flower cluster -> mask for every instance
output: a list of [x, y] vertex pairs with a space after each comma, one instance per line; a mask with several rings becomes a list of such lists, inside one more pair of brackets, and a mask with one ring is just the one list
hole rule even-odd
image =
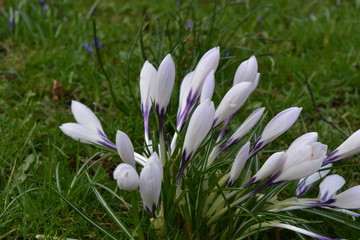
[[[331, 175], [324, 178], [330, 171], [333, 163], [360, 152], [360, 129], [356, 132], [331, 153], [327, 155], [327, 145], [318, 141], [318, 134], [314, 132], [307, 133], [294, 140], [287, 150], [273, 153], [255, 173], [249, 166], [251, 161], [258, 158], [258, 153], [269, 145], [295, 123], [302, 111], [301, 107], [291, 107], [280, 112], [267, 123], [259, 137], [254, 138], [255, 130], [249, 138], [245, 138], [262, 118], [265, 108], [256, 108], [230, 136], [227, 133], [230, 122], [256, 88], [259, 82], [260, 75], [256, 58], [252, 57], [240, 64], [234, 76], [233, 85], [224, 96], [216, 108], [212, 100], [215, 84], [215, 75], [220, 59], [220, 48], [215, 47], [204, 54], [193, 71], [187, 74], [181, 83], [176, 121], [173, 137], [165, 143], [166, 117], [175, 81], [175, 65], [170, 53], [164, 58], [157, 69], [146, 60], [140, 74], [141, 111], [144, 121], [144, 153], [136, 153], [128, 136], [122, 131], [117, 131], [115, 144], [111, 142], [105, 133], [98, 119], [90, 109], [76, 101], [72, 101], [72, 112], [77, 123], [65, 123], [59, 127], [67, 135], [80, 142], [99, 145], [116, 150], [124, 163], [117, 166], [113, 175], [120, 189], [130, 191], [139, 190], [145, 210], [162, 219], [164, 205], [159, 204], [161, 191], [171, 192], [170, 189], [162, 189], [162, 183], [167, 182], [169, 186], [175, 186], [174, 201], [178, 202], [179, 212], [185, 220], [189, 218], [181, 209], [181, 205], [190, 203], [185, 196], [192, 193], [184, 188], [184, 182], [190, 181], [195, 172], [202, 174], [201, 193], [205, 200], [201, 209], [197, 209], [208, 226], [215, 227], [221, 216], [233, 209], [240, 215], [241, 209], [237, 206], [245, 206], [248, 199], [259, 201], [266, 196], [260, 192], [271, 187], [295, 180], [299, 180], [296, 196], [281, 201], [274, 197], [262, 206], [264, 211], [275, 212], [288, 211], [296, 209], [316, 207], [342, 211], [357, 217], [358, 214], [345, 209], [360, 209], [360, 202], [352, 200], [360, 198], [360, 187], [356, 186], [339, 194], [335, 194], [346, 182], [340, 175]], [[256, 221], [239, 235], [255, 232], [257, 228], [282, 227], [319, 239], [329, 239], [322, 236], [289, 224], [285, 221], [268, 220], [261, 225]], [[312, 185], [320, 179], [324, 179], [320, 185], [320, 192], [317, 198], [300, 198], [309, 190]], [[231, 166], [219, 158], [224, 152], [241, 147], [235, 157]], [[150, 116], [154, 109], [158, 120], [158, 136], [150, 137]], [[215, 163], [223, 166], [217, 170], [217, 176], [208, 176], [212, 169], [216, 168]], [[139, 175], [137, 169], [136, 162], [142, 167]], [[218, 179], [214, 185], [212, 178]], [[165, 176], [164, 171], [172, 172]]]

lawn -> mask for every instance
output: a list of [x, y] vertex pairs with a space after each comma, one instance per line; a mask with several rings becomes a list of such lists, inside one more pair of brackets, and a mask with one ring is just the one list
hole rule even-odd
[[[0, 15], [0, 197], [0, 239], [32, 239], [36, 236], [83, 239], [108, 239], [103, 229], [120, 239], [127, 237], [106, 211], [94, 191], [94, 186], [136, 238], [157, 239], [149, 221], [150, 215], [143, 211], [140, 219], [106, 189], [114, 190], [119, 198], [135, 203], [141, 200], [139, 195], [118, 190], [110, 173], [122, 160], [115, 154], [99, 150], [93, 146], [74, 141], [63, 134], [59, 128], [61, 124], [74, 121], [70, 108], [71, 100], [82, 102], [95, 112], [111, 140], [115, 142], [115, 131], [119, 129], [129, 135], [137, 152], [143, 148], [143, 121], [140, 109], [139, 74], [146, 59], [158, 67], [165, 54], [171, 53], [176, 66], [175, 88], [168, 111], [171, 120], [176, 116], [180, 83], [185, 74], [194, 69], [201, 56], [209, 49], [220, 45], [220, 64], [215, 75], [216, 83], [213, 99], [216, 107], [229, 88], [238, 65], [252, 55], [256, 55], [261, 75], [259, 85], [228, 128], [235, 129], [255, 108], [266, 107], [266, 122], [282, 110], [294, 106], [303, 107], [300, 118], [292, 128], [276, 140], [277, 150], [285, 150], [295, 138], [307, 132], [319, 132], [319, 139], [333, 150], [360, 127], [360, 17], [360, 1], [274, 1], [131, 1], [60, 1], [0, 0]], [[320, 217], [312, 220], [321, 221], [309, 224], [314, 231], [330, 237], [358, 239], [360, 222], [347, 217], [348, 224], [340, 224]], [[333, 173], [341, 173], [347, 181], [346, 188], [360, 184], [359, 154], [353, 158], [336, 163]], [[298, 235], [285, 230], [260, 235], [258, 239], [303, 239]], [[175, 225], [169, 236], [186, 240], [188, 232], [184, 228], [177, 232]], [[95, 31], [102, 45], [98, 55], [93, 44]], [[86, 161], [94, 164], [84, 174], [76, 175]], [[200, 228], [192, 237], [199, 240], [202, 233]], [[310, 216], [309, 210], [299, 212], [302, 217]], [[144, 232], [142, 237], [137, 228]], [[224, 235], [224, 239], [232, 237]]]

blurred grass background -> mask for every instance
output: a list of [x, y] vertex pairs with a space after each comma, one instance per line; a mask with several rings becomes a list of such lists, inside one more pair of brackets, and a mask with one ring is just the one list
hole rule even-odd
[[[293, 106], [303, 107], [302, 116], [293, 128], [277, 140], [278, 148], [285, 149], [298, 135], [311, 131], [319, 131], [319, 139], [334, 149], [347, 137], [329, 124], [322, 121], [312, 103], [305, 81], [305, 72], [311, 87], [319, 110], [328, 119], [336, 124], [348, 135], [360, 128], [360, 105], [359, 101], [360, 75], [360, 1], [294, 1], [280, 0], [234, 2], [230, 1], [58, 1], [2, 0], [0, 10], [0, 186], [1, 196], [0, 213], [16, 197], [34, 187], [59, 190], [68, 189], [72, 178], [82, 162], [97, 151], [94, 147], [78, 143], [63, 135], [58, 127], [62, 123], [74, 121], [70, 111], [70, 101], [75, 99], [89, 106], [99, 117], [107, 133], [112, 141], [118, 128], [126, 132], [133, 141], [135, 148], [141, 149], [143, 139], [142, 121], [138, 88], [139, 74], [144, 61], [148, 60], [157, 66], [163, 57], [170, 52], [177, 66], [175, 90], [179, 88], [182, 77], [193, 68], [204, 52], [215, 46], [220, 46], [222, 58], [216, 76], [216, 88], [214, 98], [216, 105], [230, 86], [238, 64], [252, 55], [257, 56], [261, 78], [258, 88], [243, 108], [242, 113], [234, 119], [233, 128], [256, 107], [265, 106], [268, 112], [267, 120], [281, 110]], [[49, 236], [97, 239], [104, 237], [97, 229], [93, 228], [55, 194], [47, 190], [37, 190], [20, 197], [0, 219], [0, 238], [34, 238], [37, 233]], [[83, 178], [78, 181], [74, 191], [66, 196], [98, 223], [111, 223], [90, 189], [87, 179]], [[111, 81], [119, 109], [111, 95], [108, 84], [99, 66], [95, 53], [88, 52], [84, 47], [85, 43], [92, 47], [94, 16], [97, 24], [97, 35], [104, 46], [100, 51], [106, 71]], [[358, 158], [337, 164], [350, 165], [343, 173], [348, 181], [348, 186], [359, 184], [359, 167], [353, 167], [359, 163]], [[348, 229], [335, 229], [321, 225], [324, 234], [351, 238], [355, 233]], [[101, 166], [94, 171], [94, 176], [114, 189], [116, 184]], [[170, 108], [170, 116], [176, 116], [177, 94], [175, 91]], [[104, 224], [108, 230], [121, 237], [121, 230], [110, 224]], [[110, 158], [116, 164], [121, 161], [117, 156]], [[117, 203], [111, 202], [114, 207], [120, 208]], [[127, 218], [131, 225], [131, 215]], [[108, 196], [109, 202], [115, 200]]]

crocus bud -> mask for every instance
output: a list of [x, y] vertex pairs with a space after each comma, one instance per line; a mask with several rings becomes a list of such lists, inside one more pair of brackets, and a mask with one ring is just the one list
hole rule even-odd
[[334, 202], [328, 205], [334, 207], [348, 209], [359, 209], [360, 207], [360, 200], [359, 202], [360, 196], [360, 185], [355, 186], [333, 197]]
[[360, 129], [354, 133], [346, 140], [336, 149], [328, 155], [324, 161], [324, 164], [332, 163], [340, 160], [354, 155], [360, 152]]
[[154, 152], [150, 157], [142, 170], [140, 174], [139, 187], [141, 196], [143, 201], [143, 205], [146, 211], [150, 213], [154, 213], [157, 207], [160, 195], [163, 171], [162, 164], [160, 160], [158, 155]]
[[263, 165], [259, 170], [252, 178], [248, 183], [242, 187], [246, 187], [259, 182], [272, 175], [281, 169], [285, 161], [285, 152], [283, 151], [281, 152], [277, 152], [273, 154], [267, 159]]
[[120, 189], [130, 191], [137, 190], [139, 185], [139, 176], [135, 169], [130, 165], [125, 163], [121, 163], [123, 164], [118, 165], [114, 171], [113, 174], [113, 178], [118, 181], [117, 182], [118, 185]]
[[103, 130], [100, 122], [93, 112], [89, 108], [77, 101], [72, 101], [71, 108], [74, 116], [77, 123], [66, 123], [61, 125], [60, 128], [66, 135], [72, 138], [77, 141], [84, 143], [93, 144], [97, 144], [114, 149], [116, 149], [115, 144], [110, 141], [107, 137]]
[[140, 75], [140, 88], [141, 102], [142, 106], [150, 105], [151, 107], [151, 101], [154, 100], [155, 91], [156, 84], [157, 86], [156, 80], [157, 82], [157, 71], [152, 64], [147, 61], [146, 61], [143, 66]]
[[296, 190], [296, 196], [299, 198], [303, 196], [311, 187], [313, 184], [325, 176], [331, 171], [330, 169], [332, 166], [332, 164], [328, 164], [320, 168], [319, 171], [313, 174], [308, 177], [300, 179], [299, 182], [298, 186]]
[[240, 150], [237, 155], [232, 166], [228, 183], [228, 187], [232, 187], [240, 174], [246, 162], [250, 155], [249, 154], [250, 146], [250, 142], [247, 142]]
[[190, 119], [187, 131], [185, 137], [181, 165], [179, 173], [179, 179], [181, 179], [182, 174], [188, 162], [194, 154], [197, 149], [207, 135], [210, 130], [212, 126], [213, 120], [214, 120], [215, 110], [213, 102], [207, 99], [196, 108]]
[[249, 96], [251, 92], [252, 87], [252, 83], [248, 82], [242, 82], [232, 87], [225, 95], [216, 110], [215, 117], [214, 126], [217, 126], [232, 115], [237, 112], [240, 108], [245, 102]]
[[192, 81], [192, 87], [191, 87], [193, 95], [197, 95], [201, 93], [200, 92], [203, 86], [205, 79], [213, 69], [214, 73], [215, 72], [217, 68], [219, 62], [220, 56], [220, 47], [216, 47], [206, 52], [200, 60], [195, 69]]
[[128, 164], [135, 168], [135, 162], [134, 153], [134, 149], [130, 139], [124, 132], [118, 130], [117, 132], [116, 139], [116, 145], [118, 153], [123, 161]]
[[241, 63], [236, 72], [234, 77], [233, 86], [241, 82], [253, 82], [255, 81], [258, 69], [258, 66], [257, 61], [255, 56], [251, 56], [249, 59]]
[[342, 176], [335, 174], [328, 176], [321, 182], [319, 186], [320, 190], [319, 193], [319, 197], [322, 201], [326, 201], [333, 198], [338, 190], [344, 185], [346, 181], [345, 180]]
[[194, 72], [191, 72], [187, 74], [186, 75], [183, 79], [181, 83], [180, 90], [179, 101], [179, 105], [178, 114], [183, 111], [186, 105], [188, 96], [191, 88], [191, 82]]
[[200, 103], [201, 103], [207, 99], [211, 100], [213, 95], [215, 85], [215, 81], [214, 70], [211, 70], [207, 77], [205, 78], [201, 93], [200, 98]]
[[246, 119], [241, 125], [234, 133], [229, 139], [226, 144], [227, 145], [231, 145], [234, 143], [236, 143], [241, 140], [241, 138], [247, 134], [257, 123], [260, 119], [264, 112], [265, 108], [263, 107], [257, 109], [249, 115]]
[[296, 121], [298, 118], [302, 109], [303, 108], [295, 107], [291, 107], [279, 113], [267, 124], [262, 133], [260, 137], [255, 142], [252, 150], [252, 154], [253, 154], [262, 149], [272, 142], [275, 139], [290, 128]]
[[155, 99], [155, 103], [157, 111], [157, 113], [161, 116], [165, 115], [166, 110], [169, 103], [175, 79], [175, 65], [172, 58], [170, 54], [168, 54], [162, 61], [159, 67], [157, 75], [157, 83]]

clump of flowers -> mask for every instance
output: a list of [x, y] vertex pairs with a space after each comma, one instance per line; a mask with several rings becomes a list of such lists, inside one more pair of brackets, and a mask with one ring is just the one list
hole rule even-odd
[[[146, 60], [140, 74], [141, 111], [144, 121], [144, 141], [143, 152], [137, 154], [129, 137], [122, 131], [117, 131], [115, 144], [108, 138], [95, 114], [86, 106], [73, 100], [71, 107], [76, 123], [65, 123], [59, 127], [65, 134], [80, 142], [98, 145], [117, 151], [123, 162], [115, 168], [113, 176], [121, 190], [130, 191], [139, 191], [145, 211], [150, 212], [157, 234], [165, 235], [173, 229], [185, 229], [190, 237], [202, 233], [212, 237], [244, 237], [272, 228], [285, 228], [318, 239], [330, 239], [294, 225], [306, 222], [302, 219], [296, 219], [290, 211], [307, 208], [318, 208], [325, 211], [340, 211], [355, 217], [360, 215], [348, 209], [360, 209], [360, 186], [356, 186], [337, 194], [338, 190], [344, 185], [345, 181], [341, 176], [335, 174], [325, 177], [330, 172], [333, 163], [352, 156], [360, 152], [360, 129], [353, 134], [335, 150], [328, 154], [327, 145], [318, 141], [318, 134], [314, 132], [307, 133], [295, 139], [287, 150], [275, 152], [260, 166], [259, 154], [296, 122], [302, 110], [300, 107], [292, 107], [281, 111], [266, 124], [260, 135], [256, 137], [265, 108], [255, 109], [231, 135], [227, 133], [230, 122], [240, 110], [259, 83], [260, 75], [256, 58], [252, 57], [240, 64], [235, 74], [232, 87], [228, 90], [216, 108], [212, 100], [215, 84], [215, 73], [219, 63], [220, 55], [220, 47], [215, 47], [204, 54], [193, 71], [187, 74], [181, 83], [175, 129], [172, 130], [172, 138], [168, 131], [172, 128], [167, 125], [167, 112], [175, 80], [175, 65], [170, 53], [165, 57], [157, 69]], [[293, 181], [299, 181], [295, 197], [285, 198], [283, 188]], [[318, 197], [314, 198], [301, 198], [318, 180], [322, 180]], [[150, 122], [152, 113], [156, 114], [158, 126], [157, 134], [153, 135]]]

